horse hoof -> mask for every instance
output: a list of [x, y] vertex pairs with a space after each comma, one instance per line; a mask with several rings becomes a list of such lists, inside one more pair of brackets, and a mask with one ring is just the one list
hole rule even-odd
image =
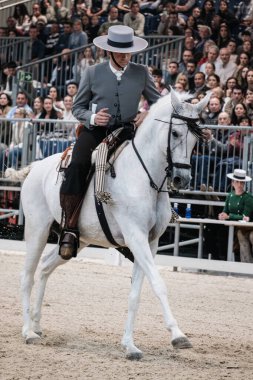
[[39, 335], [35, 333], [32, 334], [34, 335], [26, 337], [25, 342], [27, 344], [35, 344], [40, 342], [41, 340], [41, 339], [40, 335]]
[[143, 358], [143, 354], [140, 350], [140, 352], [132, 352], [127, 354], [126, 357], [128, 360], [135, 361], [141, 360]]
[[188, 339], [187, 337], [180, 337], [175, 339], [171, 342], [173, 347], [173, 348], [178, 349], [183, 349], [192, 348], [192, 344], [191, 343]]
[[36, 333], [40, 338], [42, 335], [42, 331], [37, 331], [39, 332], [35, 331], [35, 335]]

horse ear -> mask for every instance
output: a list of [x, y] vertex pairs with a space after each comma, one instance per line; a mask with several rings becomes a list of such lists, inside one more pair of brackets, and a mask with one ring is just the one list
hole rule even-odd
[[212, 91], [208, 91], [206, 94], [206, 96], [198, 103], [194, 105], [194, 107], [196, 110], [198, 114], [200, 114], [206, 106], [208, 103], [212, 94]]
[[180, 113], [181, 110], [182, 112], [182, 105], [180, 100], [176, 93], [176, 91], [170, 86], [171, 101], [173, 109], [175, 113]]

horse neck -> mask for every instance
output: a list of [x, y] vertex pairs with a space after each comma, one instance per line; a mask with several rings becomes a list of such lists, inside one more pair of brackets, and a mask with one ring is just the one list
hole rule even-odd
[[[168, 128], [160, 122], [155, 120], [152, 116], [147, 116], [147, 117], [137, 131], [134, 141], [139, 154], [141, 157], [152, 178], [156, 181], [159, 181], [165, 174], [165, 169], [168, 165], [165, 153], [167, 149], [168, 141]], [[162, 139], [161, 133], [166, 136], [166, 139]]]

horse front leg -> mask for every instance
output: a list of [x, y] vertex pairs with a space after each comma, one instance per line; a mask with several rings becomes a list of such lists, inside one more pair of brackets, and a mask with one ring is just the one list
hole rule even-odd
[[159, 272], [154, 262], [154, 260], [147, 238], [138, 228], [138, 226], [133, 226], [136, 227], [130, 230], [125, 237], [126, 243], [133, 253], [136, 260], [146, 276], [155, 294], [159, 300], [161, 304], [163, 312], [166, 327], [171, 333], [171, 342], [174, 348], [188, 348], [192, 347], [192, 346], [188, 339], [182, 332], [179, 328], [176, 320], [173, 316], [169, 305], [167, 291], [165, 284], [159, 273]]
[[[125, 331], [122, 340], [122, 344], [126, 349], [126, 355], [127, 359], [133, 360], [137, 360], [142, 359], [143, 355], [142, 351], [137, 348], [134, 343], [133, 334], [135, 320], [139, 306], [140, 296], [144, 278], [144, 273], [139, 265], [135, 259], [133, 268], [132, 277], [132, 284], [128, 302], [128, 313], [127, 320], [125, 326]], [[150, 248], [154, 257], [157, 251], [158, 245], [158, 238], [156, 240], [150, 243]]]

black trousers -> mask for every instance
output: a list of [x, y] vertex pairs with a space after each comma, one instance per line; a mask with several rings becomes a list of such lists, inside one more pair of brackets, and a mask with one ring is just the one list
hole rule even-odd
[[[90, 170], [91, 166], [91, 159], [92, 153], [105, 137], [118, 127], [107, 128], [105, 127], [96, 127], [91, 130], [87, 128], [84, 128], [74, 146], [73, 151], [71, 163], [65, 171], [64, 179], [61, 188], [61, 194], [67, 194], [71, 195], [76, 194], [83, 194], [85, 186], [86, 178]], [[124, 140], [132, 138], [133, 130], [133, 126], [125, 123], [125, 129], [121, 132], [120, 136], [120, 140], [124, 141]]]

